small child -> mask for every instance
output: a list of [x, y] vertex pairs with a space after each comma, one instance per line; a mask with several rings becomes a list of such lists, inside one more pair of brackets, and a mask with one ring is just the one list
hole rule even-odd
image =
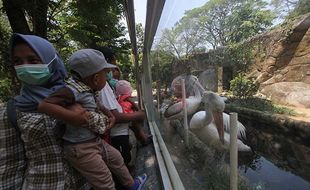
[[113, 69], [112, 74], [113, 74], [113, 78], [117, 80], [120, 80], [121, 76], [121, 73], [119, 67], [115, 67], [117, 68]]
[[[144, 110], [140, 110], [132, 113], [124, 113], [122, 107], [118, 102], [115, 94], [113, 84], [109, 83], [100, 91], [97, 98], [100, 105], [110, 110], [115, 117], [116, 123], [114, 127], [110, 131], [110, 137], [112, 146], [120, 151], [124, 159], [125, 163], [128, 167], [131, 160], [131, 146], [129, 140], [129, 129], [132, 122], [144, 122], [145, 118], [146, 118]], [[102, 51], [108, 63], [116, 65], [116, 56], [111, 48], [104, 48]], [[110, 80], [111, 77], [111, 71], [108, 76]]]
[[119, 104], [122, 106], [124, 113], [131, 113], [139, 110], [138, 106], [132, 100], [132, 89], [131, 85], [128, 81], [124, 80], [119, 80], [116, 84], [115, 89], [115, 93], [117, 97]]
[[[84, 176], [94, 189], [115, 189], [115, 187], [110, 170], [112, 171], [125, 187], [131, 190], [141, 189], [147, 178], [146, 174], [139, 176], [134, 180], [128, 170], [120, 153], [114, 148], [99, 138], [99, 134], [103, 133], [110, 127], [107, 119], [98, 109], [95, 97], [95, 92], [100, 90], [106, 85], [106, 74], [110, 68], [114, 68], [115, 66], [107, 63], [102, 53], [96, 50], [90, 49], [83, 49], [73, 53], [68, 62], [73, 76], [66, 81], [66, 86], [48, 97], [39, 104], [38, 111], [45, 113], [51, 116], [66, 122], [66, 130], [63, 137], [64, 141], [64, 151], [66, 159]], [[78, 108], [77, 103], [84, 108]]]
[[[115, 88], [115, 93], [117, 97], [117, 99], [123, 110], [123, 113], [132, 113], [140, 110], [138, 106], [136, 104], [132, 99], [132, 88], [129, 82], [125, 80], [120, 80], [116, 83]], [[136, 137], [141, 143], [144, 147], [145, 146], [149, 144], [152, 143], [152, 136], [146, 136], [146, 135], [143, 130], [143, 123], [134, 121], [133, 123], [132, 121], [132, 127], [129, 128], [134, 131], [134, 133]]]

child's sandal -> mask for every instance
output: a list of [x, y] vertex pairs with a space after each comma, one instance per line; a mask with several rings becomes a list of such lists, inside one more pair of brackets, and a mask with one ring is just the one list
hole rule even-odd
[[139, 185], [137, 189], [137, 190], [141, 190], [147, 179], [147, 175], [146, 174], [142, 174], [141, 176], [136, 177], [135, 181], [138, 181]]

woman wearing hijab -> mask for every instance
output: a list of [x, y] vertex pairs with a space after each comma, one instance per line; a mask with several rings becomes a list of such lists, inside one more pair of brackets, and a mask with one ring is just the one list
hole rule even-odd
[[[14, 112], [5, 105], [0, 108], [0, 189], [41, 189], [39, 190], [48, 189], [58, 190], [69, 189], [79, 189], [84, 185], [84, 181], [76, 178], [78, 177], [63, 159], [62, 149], [55, 135], [56, 124], [56, 120], [37, 112], [37, 107], [39, 102], [60, 88], [64, 86], [64, 80], [67, 76], [66, 70], [60, 57], [51, 43], [44, 39], [37, 36], [31, 35], [13, 34], [11, 38], [10, 51], [11, 59], [16, 72], [17, 78], [21, 81], [22, 87], [19, 95], [13, 98]], [[12, 119], [12, 113], [16, 113], [16, 118]], [[80, 185], [76, 184], [78, 181]]]

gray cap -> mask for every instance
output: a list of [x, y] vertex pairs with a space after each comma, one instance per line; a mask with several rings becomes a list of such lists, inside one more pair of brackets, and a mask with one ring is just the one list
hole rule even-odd
[[85, 78], [94, 74], [106, 68], [115, 68], [118, 66], [111, 64], [107, 63], [104, 56], [100, 51], [93, 49], [82, 49], [73, 53], [70, 57], [68, 63], [71, 69], [72, 70], [76, 72], [83, 78]]

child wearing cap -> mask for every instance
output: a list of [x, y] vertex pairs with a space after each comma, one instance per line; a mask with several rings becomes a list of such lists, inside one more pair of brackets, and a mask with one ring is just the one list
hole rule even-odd
[[[93, 49], [82, 49], [72, 54], [68, 62], [71, 69], [72, 77], [66, 80], [66, 86], [57, 91], [42, 101], [38, 107], [38, 111], [49, 115], [66, 123], [66, 129], [63, 136], [65, 157], [88, 181], [94, 189], [115, 189], [115, 187], [110, 170], [112, 171], [125, 187], [132, 190], [139, 189], [145, 182], [147, 178], [145, 174], [134, 180], [128, 170], [120, 153], [114, 148], [99, 138], [99, 134], [103, 134], [113, 123], [113, 117], [108, 118], [98, 110], [95, 97], [95, 93], [103, 88], [106, 83], [106, 74], [111, 68], [115, 68], [115, 66], [107, 63], [102, 53]], [[74, 112], [74, 107], [79, 107], [78, 103], [85, 109], [82, 114]], [[70, 110], [67, 108], [71, 106]], [[75, 109], [80, 111], [81, 109]]]
[[[118, 102], [121, 106], [123, 110], [124, 113], [132, 113], [140, 110], [138, 106], [136, 104], [131, 98], [132, 98], [132, 89], [131, 85], [128, 81], [124, 80], [120, 80], [116, 83], [115, 88], [115, 93], [117, 97]], [[152, 136], [146, 136], [146, 135], [143, 130], [143, 123], [135, 121], [132, 122], [132, 127], [129, 128], [134, 131], [134, 133], [137, 139], [141, 141], [142, 145], [147, 145], [152, 142]]]

